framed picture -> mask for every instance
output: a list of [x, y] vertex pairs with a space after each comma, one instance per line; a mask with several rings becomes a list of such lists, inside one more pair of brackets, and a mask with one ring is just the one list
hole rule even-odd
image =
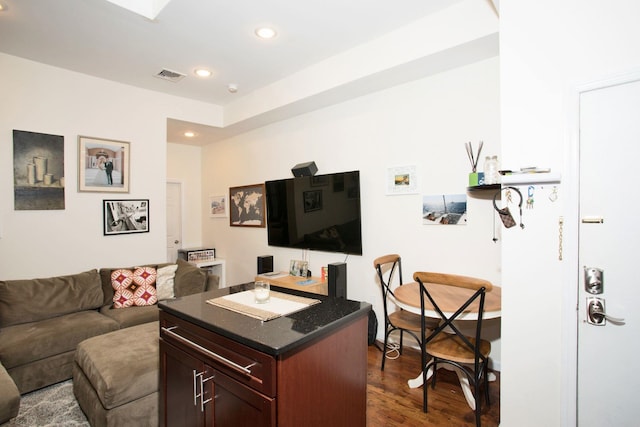
[[65, 210], [64, 147], [64, 136], [45, 134], [27, 131], [13, 130], [14, 180], [14, 210]]
[[130, 163], [130, 142], [119, 141], [85, 136], [78, 136], [78, 143], [79, 150], [78, 157], [78, 192], [98, 192], [129, 193], [130, 183], [129, 179], [130, 175], [129, 167]]
[[104, 235], [111, 235], [149, 232], [149, 199], [136, 199], [134, 200], [103, 200], [103, 229]]
[[230, 226], [259, 227], [265, 227], [265, 188], [264, 184], [256, 184], [247, 186], [231, 187], [229, 192]]
[[423, 195], [422, 208], [422, 220], [424, 225], [467, 225], [467, 198], [466, 194], [445, 194], [443, 195]]
[[401, 166], [397, 167], [392, 167], [387, 169], [386, 191], [387, 195], [414, 194], [418, 192], [418, 186], [416, 170], [416, 166]]
[[289, 274], [293, 276], [307, 277], [308, 267], [308, 263], [307, 261], [297, 260], [291, 260], [290, 263], [290, 267]]
[[314, 190], [310, 191], [304, 191], [303, 194], [304, 211], [305, 213], [313, 211], [321, 210], [323, 206], [322, 199], [322, 190]]
[[223, 195], [217, 196], [210, 196], [209, 201], [209, 216], [213, 218], [222, 218], [227, 217], [227, 196]]

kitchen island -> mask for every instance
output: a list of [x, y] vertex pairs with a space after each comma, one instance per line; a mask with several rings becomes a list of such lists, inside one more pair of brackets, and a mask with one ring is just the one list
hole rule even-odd
[[320, 302], [302, 310], [267, 321], [262, 321], [246, 315], [210, 304], [208, 300], [252, 289], [253, 284], [246, 284], [160, 302], [160, 425], [165, 426], [289, 426], [366, 426], [367, 319], [371, 307], [368, 303], [311, 295]]

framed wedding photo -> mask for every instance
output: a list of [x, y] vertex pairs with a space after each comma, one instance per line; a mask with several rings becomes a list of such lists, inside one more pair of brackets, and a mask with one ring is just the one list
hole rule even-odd
[[144, 233], [149, 232], [149, 199], [137, 199], [135, 200], [103, 200], [103, 229], [104, 235], [112, 235], [138, 233]]
[[130, 142], [83, 136], [78, 136], [78, 191], [85, 192], [129, 193]]

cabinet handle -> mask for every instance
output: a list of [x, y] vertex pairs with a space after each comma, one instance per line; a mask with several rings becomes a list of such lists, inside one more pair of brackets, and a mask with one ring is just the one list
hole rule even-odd
[[246, 368], [212, 351], [207, 349], [192, 341], [172, 331], [178, 327], [176, 326], [170, 328], [162, 327], [161, 328], [164, 332], [180, 341], [201, 351], [206, 354], [215, 359], [227, 367], [235, 371], [247, 376], [251, 376], [251, 370], [248, 368], [255, 365], [255, 363], [250, 364]]
[[200, 387], [200, 406], [201, 412], [204, 412], [204, 405], [214, 399], [210, 398], [206, 400], [204, 400], [204, 382], [206, 382], [214, 378], [214, 376], [212, 376], [206, 379], [203, 379], [204, 375], [203, 374], [205, 373], [201, 373], [199, 377]]
[[197, 390], [197, 382], [196, 378], [202, 374], [198, 374], [197, 375], [196, 370], [193, 370], [193, 392], [194, 402], [194, 406], [197, 406], [197, 399], [198, 395]]

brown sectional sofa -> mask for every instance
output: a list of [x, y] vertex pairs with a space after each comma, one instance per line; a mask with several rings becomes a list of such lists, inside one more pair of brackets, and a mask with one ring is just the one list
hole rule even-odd
[[[77, 345], [88, 338], [137, 325], [158, 321], [158, 305], [139, 307], [113, 308], [114, 291], [111, 285], [111, 273], [114, 268], [103, 268], [72, 275], [41, 279], [0, 281], [0, 385], [15, 383], [15, 387], [0, 387], [0, 424], [16, 416], [17, 412], [15, 390], [22, 394], [72, 378], [75, 352]], [[202, 292], [218, 286], [218, 278], [182, 260], [178, 260], [174, 280], [174, 292], [176, 297]]]

